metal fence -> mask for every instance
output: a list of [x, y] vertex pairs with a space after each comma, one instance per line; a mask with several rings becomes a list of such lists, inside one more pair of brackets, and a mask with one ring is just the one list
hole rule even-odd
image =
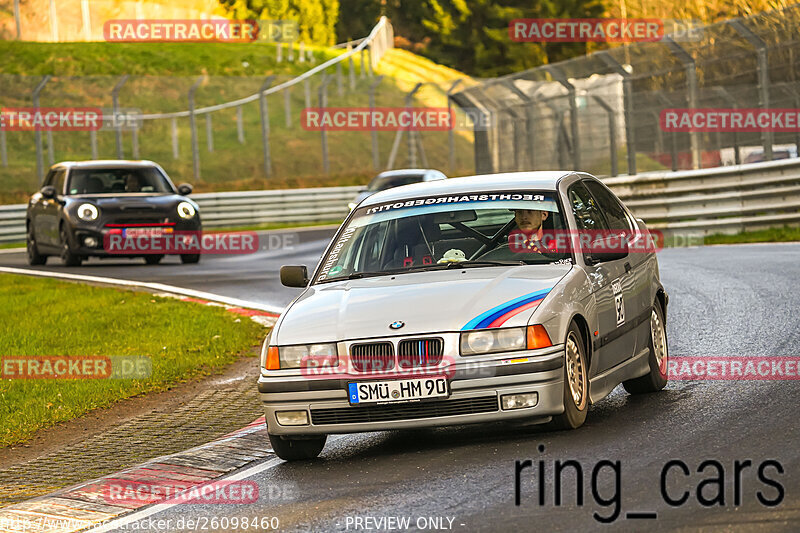
[[[606, 183], [618, 194], [637, 216], [643, 218], [651, 228], [661, 230], [668, 234], [691, 234], [734, 233], [779, 225], [800, 223], [800, 160], [787, 160], [734, 166], [726, 168], [707, 169], [672, 172], [652, 172], [639, 175], [604, 179]], [[204, 227], [212, 229], [249, 226], [275, 222], [293, 222], [297, 223], [342, 220], [349, 211], [348, 205], [362, 187], [332, 187], [325, 188], [235, 192], [197, 194], [192, 196], [200, 205]], [[25, 236], [25, 205], [0, 206], [0, 242], [21, 242]]]
[[797, 156], [800, 132], [781, 133], [761, 132], [678, 133], [663, 131], [658, 120], [661, 110], [671, 108], [759, 108], [763, 109], [800, 108], [800, 42], [797, 29], [800, 24], [800, 4], [792, 7], [695, 29], [692, 41], [668, 35], [658, 42], [642, 42], [613, 48], [491, 80], [456, 93], [453, 98], [461, 107], [478, 108], [487, 116], [492, 127], [475, 135], [475, 166], [478, 173], [570, 167], [602, 175], [634, 174], [651, 170], [693, 169]]

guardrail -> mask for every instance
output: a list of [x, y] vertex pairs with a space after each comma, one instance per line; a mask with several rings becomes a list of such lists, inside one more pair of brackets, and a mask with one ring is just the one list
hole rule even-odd
[[[703, 233], [730, 233], [800, 222], [800, 160], [792, 159], [719, 168], [673, 172], [657, 172], [603, 179], [605, 183], [641, 218], [652, 228], [668, 232], [681, 231]], [[362, 188], [361, 186], [285, 190], [204, 193], [191, 196], [200, 205], [204, 228], [247, 226], [276, 222], [310, 222], [343, 219], [349, 210], [347, 205]], [[25, 237], [25, 205], [0, 206], [0, 242], [22, 242]]]

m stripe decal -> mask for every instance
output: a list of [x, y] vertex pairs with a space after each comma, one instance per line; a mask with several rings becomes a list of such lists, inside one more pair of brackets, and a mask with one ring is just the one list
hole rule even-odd
[[472, 319], [462, 327], [462, 330], [482, 329], [492, 327], [497, 327], [513, 316], [536, 305], [545, 298], [552, 288], [542, 290], [522, 296], [504, 303], [485, 312]]

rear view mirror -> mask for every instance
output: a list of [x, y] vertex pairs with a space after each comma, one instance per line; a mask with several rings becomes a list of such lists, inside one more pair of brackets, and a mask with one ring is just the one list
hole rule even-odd
[[52, 199], [56, 197], [57, 192], [54, 186], [45, 186], [41, 188], [40, 192], [43, 197], [48, 199]]
[[471, 222], [477, 220], [477, 216], [475, 210], [458, 210], [456, 211], [442, 212], [434, 214], [433, 217], [434, 223], [438, 224], [457, 223]]
[[187, 196], [191, 194], [193, 190], [193, 189], [192, 185], [184, 183], [185, 184], [180, 184], [177, 188], [178, 194], [183, 196]]
[[282, 266], [280, 269], [280, 280], [282, 284], [287, 287], [305, 288], [309, 282], [307, 268], [304, 264], [299, 266]]

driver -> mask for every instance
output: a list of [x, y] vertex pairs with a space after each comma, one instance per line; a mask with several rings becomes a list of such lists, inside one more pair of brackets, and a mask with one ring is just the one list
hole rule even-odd
[[125, 182], [125, 191], [130, 193], [135, 192], [141, 192], [141, 186], [140, 181], [138, 175], [134, 174], [127, 174]]

